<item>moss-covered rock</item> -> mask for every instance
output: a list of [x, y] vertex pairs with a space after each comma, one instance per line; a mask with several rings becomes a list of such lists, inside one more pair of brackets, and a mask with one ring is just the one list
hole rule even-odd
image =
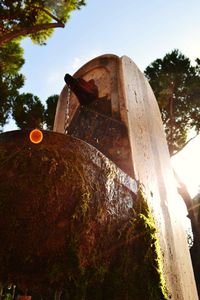
[[98, 151], [86, 143], [68, 136], [48, 132], [44, 133], [44, 141], [38, 145], [31, 144], [28, 139], [28, 131], [5, 134], [0, 135], [0, 238], [1, 242], [0, 255], [0, 281], [4, 284], [16, 284], [23, 289], [30, 289], [38, 291], [44, 295], [44, 299], [52, 299], [54, 290], [62, 289], [62, 299], [79, 300], [101, 300], [105, 299], [114, 300], [156, 300], [167, 299], [159, 254], [159, 250], [154, 222], [145, 198], [139, 189], [137, 195], [133, 180], [121, 171]]

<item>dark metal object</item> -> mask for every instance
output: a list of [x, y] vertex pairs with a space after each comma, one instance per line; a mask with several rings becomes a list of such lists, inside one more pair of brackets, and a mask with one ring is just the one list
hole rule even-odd
[[94, 80], [87, 81], [82, 78], [75, 78], [68, 74], [66, 74], [64, 78], [65, 81], [67, 85], [69, 85], [71, 89], [77, 97], [77, 98], [81, 105], [89, 105], [95, 100], [98, 98], [98, 89], [96, 85], [95, 84]]

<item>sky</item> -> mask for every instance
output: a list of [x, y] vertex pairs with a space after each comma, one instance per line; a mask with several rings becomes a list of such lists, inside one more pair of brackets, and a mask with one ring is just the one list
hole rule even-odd
[[[200, 0], [87, 0], [87, 5], [80, 10], [72, 13], [71, 18], [64, 29], [59, 28], [55, 30], [53, 35], [47, 42], [47, 46], [41, 46], [33, 44], [28, 37], [21, 42], [24, 50], [25, 63], [21, 71], [26, 77], [25, 85], [21, 91], [32, 93], [40, 98], [44, 102], [49, 96], [60, 93], [64, 85], [64, 77], [65, 73], [73, 74], [77, 70], [85, 63], [91, 59], [102, 54], [112, 53], [121, 56], [126, 55], [130, 57], [142, 71], [152, 62], [158, 58], [162, 58], [166, 53], [170, 52], [174, 49], [178, 49], [189, 58], [194, 63], [196, 58], [200, 56], [200, 40], [199, 36], [200, 28]], [[200, 142], [199, 138], [192, 142], [181, 161], [175, 164], [179, 167], [183, 180], [187, 180], [191, 194], [196, 194], [198, 184], [196, 181], [200, 182], [200, 154]], [[5, 127], [5, 131], [12, 130], [16, 128], [12, 120], [10, 124]], [[188, 161], [189, 156], [191, 160], [190, 164], [184, 168], [184, 162]]]

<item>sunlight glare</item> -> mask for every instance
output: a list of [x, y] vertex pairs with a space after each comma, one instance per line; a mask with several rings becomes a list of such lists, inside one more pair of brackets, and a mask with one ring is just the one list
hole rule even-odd
[[186, 185], [191, 196], [192, 197], [194, 197], [198, 192], [200, 188], [200, 135], [193, 140], [179, 153], [171, 158], [172, 165], [174, 169], [177, 173], [180, 178]]

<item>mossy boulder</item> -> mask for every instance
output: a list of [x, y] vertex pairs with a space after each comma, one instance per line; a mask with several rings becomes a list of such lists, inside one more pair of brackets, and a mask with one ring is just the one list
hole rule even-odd
[[156, 236], [155, 225], [152, 220], [148, 206], [137, 192], [136, 182], [118, 168], [97, 150], [83, 141], [67, 136], [50, 132], [43, 132], [44, 136], [43, 141], [36, 146], [29, 141], [29, 131], [17, 131], [0, 135], [0, 238], [1, 242], [0, 253], [0, 281], [4, 284], [16, 284], [24, 290], [29, 289], [40, 291], [44, 299], [51, 299], [52, 291], [63, 290], [62, 297], [67, 300], [79, 299], [92, 300], [111, 299], [115, 300], [134, 299], [139, 300], [144, 299], [153, 300], [167, 299], [162, 278]]

